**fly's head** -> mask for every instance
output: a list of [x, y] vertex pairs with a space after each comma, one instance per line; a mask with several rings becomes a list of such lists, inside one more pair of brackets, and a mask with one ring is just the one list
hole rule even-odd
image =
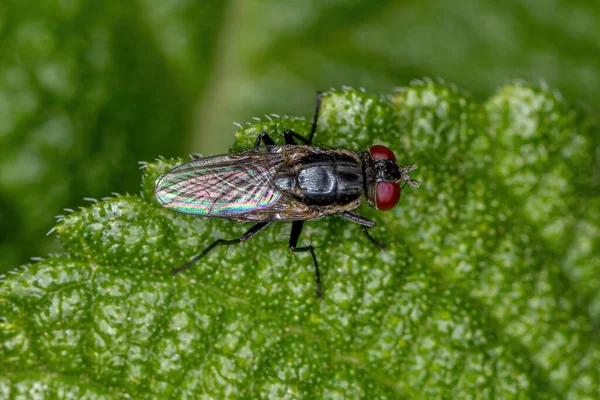
[[394, 153], [386, 147], [381, 145], [374, 145], [369, 148], [368, 152], [363, 153], [363, 160], [365, 175], [366, 197], [369, 204], [379, 210], [389, 210], [396, 206], [400, 198], [402, 188], [406, 185], [417, 187], [421, 184], [410, 177], [410, 172], [417, 168], [416, 164], [405, 167], [398, 165]]

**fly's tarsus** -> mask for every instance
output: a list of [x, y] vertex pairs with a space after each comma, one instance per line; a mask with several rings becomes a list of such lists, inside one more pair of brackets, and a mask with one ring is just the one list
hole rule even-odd
[[388, 246], [384, 243], [379, 241], [372, 237], [368, 230], [369, 229], [368, 227], [363, 225], [361, 228], [363, 232], [370, 242], [382, 250], [386, 250]]
[[303, 247], [296, 247], [303, 228], [304, 221], [293, 221], [292, 224], [291, 235], [290, 233], [289, 249], [293, 252], [309, 252], [312, 256], [315, 267], [316, 294], [318, 299], [322, 297], [322, 287], [319, 268], [317, 259], [314, 250], [315, 249], [312, 245]]

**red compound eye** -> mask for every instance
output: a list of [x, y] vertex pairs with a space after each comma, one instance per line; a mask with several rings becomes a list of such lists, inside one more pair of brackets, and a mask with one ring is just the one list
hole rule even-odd
[[374, 145], [369, 148], [369, 150], [374, 160], [391, 159], [396, 162], [396, 158], [394, 154], [391, 150], [386, 147], [382, 145]]
[[383, 211], [392, 209], [399, 201], [401, 194], [401, 190], [400, 186], [396, 183], [390, 182], [378, 182], [376, 188], [376, 208]]

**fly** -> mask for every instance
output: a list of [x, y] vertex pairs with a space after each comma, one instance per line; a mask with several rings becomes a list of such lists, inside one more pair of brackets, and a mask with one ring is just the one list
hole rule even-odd
[[290, 130], [284, 132], [285, 145], [277, 145], [265, 131], [259, 134], [252, 148], [239, 152], [196, 159], [176, 167], [156, 180], [154, 189], [155, 197], [162, 206], [181, 212], [208, 217], [223, 218], [240, 222], [255, 222], [253, 226], [239, 238], [227, 240], [218, 239], [184, 265], [174, 270], [174, 274], [184, 271], [200, 260], [215, 247], [242, 243], [262, 231], [274, 222], [292, 222], [289, 249], [294, 252], [307, 252], [311, 254], [315, 267], [317, 297], [322, 297], [321, 282], [314, 246], [297, 247], [305, 221], [336, 215], [358, 224], [371, 242], [380, 247], [385, 248], [366, 231], [376, 223], [353, 212], [365, 198], [369, 205], [379, 210], [390, 210], [398, 203], [403, 185], [419, 186], [418, 182], [410, 178], [410, 172], [415, 169], [415, 165], [404, 167], [397, 164], [395, 154], [385, 146], [373, 145], [368, 150], [356, 152], [343, 149], [325, 149], [312, 145], [321, 106], [321, 93], [317, 93], [316, 111], [310, 135], [306, 138]]

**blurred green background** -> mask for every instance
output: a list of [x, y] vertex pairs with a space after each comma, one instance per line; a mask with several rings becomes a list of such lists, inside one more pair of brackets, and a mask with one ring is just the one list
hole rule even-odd
[[483, 100], [510, 79], [519, 78], [535, 83], [543, 81], [562, 92], [564, 96], [598, 114], [600, 100], [600, 3], [589, 1], [530, 0], [516, 1], [468, 0], [447, 1], [337, 0], [240, 1], [146, 0], [123, 1], [63, 0], [55, 1], [3, 0], [0, 8], [0, 273], [8, 271], [34, 257], [60, 250], [52, 237], [44, 234], [54, 226], [54, 216], [86, 204], [82, 197], [106, 197], [112, 192], [138, 192], [140, 177], [137, 161], [196, 153], [210, 154], [226, 151], [235, 129], [231, 122], [244, 122], [267, 113], [312, 117], [315, 91], [347, 85], [385, 94], [417, 77], [442, 77]]

